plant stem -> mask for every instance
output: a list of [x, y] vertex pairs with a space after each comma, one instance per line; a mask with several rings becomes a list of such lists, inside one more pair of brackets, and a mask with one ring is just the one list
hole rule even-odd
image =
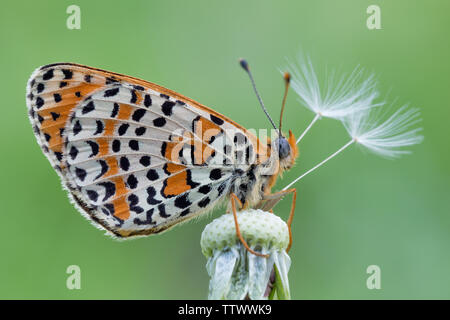
[[305, 135], [310, 129], [313, 125], [320, 117], [319, 113], [318, 115], [317, 113], [315, 116], [308, 126], [300, 136], [297, 140], [296, 143], [297, 145], [300, 142]]

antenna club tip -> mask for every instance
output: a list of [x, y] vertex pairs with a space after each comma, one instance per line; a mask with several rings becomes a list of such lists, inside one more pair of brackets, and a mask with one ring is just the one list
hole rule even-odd
[[285, 82], [289, 84], [290, 82], [291, 76], [289, 72], [285, 72], [283, 76], [283, 77], [285, 81]]
[[249, 71], [249, 67], [248, 63], [244, 58], [240, 58], [239, 61], [240, 66], [246, 71], [248, 72]]

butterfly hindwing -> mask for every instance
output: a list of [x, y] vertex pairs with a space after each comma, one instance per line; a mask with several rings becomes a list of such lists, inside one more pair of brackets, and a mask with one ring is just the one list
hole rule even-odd
[[[30, 116], [38, 141], [54, 167], [58, 168], [60, 176], [80, 209], [93, 221], [119, 237], [148, 234], [163, 231], [179, 222], [193, 217], [212, 208], [226, 196], [237, 169], [243, 172], [248, 168], [248, 161], [235, 161], [255, 156], [255, 139], [230, 120], [206, 108], [200, 107], [193, 101], [161, 87], [137, 79], [77, 65], [60, 64], [41, 68], [35, 72], [29, 82], [27, 99]], [[239, 141], [245, 140], [244, 147], [239, 148]]]

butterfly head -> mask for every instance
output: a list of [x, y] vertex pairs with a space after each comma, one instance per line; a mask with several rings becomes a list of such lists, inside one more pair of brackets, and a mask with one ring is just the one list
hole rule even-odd
[[298, 148], [296, 144], [296, 140], [294, 136], [289, 129], [289, 137], [287, 138], [281, 135], [276, 139], [276, 145], [278, 152], [280, 167], [282, 171], [290, 169], [294, 165], [295, 161], [298, 156]]

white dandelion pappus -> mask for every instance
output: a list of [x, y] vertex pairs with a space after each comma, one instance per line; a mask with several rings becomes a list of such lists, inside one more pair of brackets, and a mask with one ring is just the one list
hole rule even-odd
[[322, 88], [319, 81], [310, 58], [304, 58], [300, 54], [297, 63], [289, 62], [288, 70], [292, 75], [291, 85], [293, 89], [299, 97], [299, 101], [308, 109], [315, 113], [315, 116], [296, 142], [299, 143], [316, 121], [323, 117], [339, 120], [351, 114], [373, 107], [382, 105], [383, 102], [375, 104], [373, 102], [379, 95], [376, 89], [376, 82], [373, 74], [366, 76], [364, 70], [358, 66], [349, 74], [344, 74], [337, 76], [335, 71], [328, 74]]
[[293, 181], [282, 190], [285, 190], [301, 179], [333, 158], [353, 144], [356, 143], [379, 155], [392, 158], [410, 152], [406, 150], [400, 148], [414, 145], [419, 143], [423, 140], [423, 136], [418, 134], [421, 128], [415, 128], [411, 129], [411, 127], [420, 121], [418, 109], [408, 109], [404, 106], [399, 109], [386, 120], [382, 121], [375, 119], [371, 120], [372, 109], [367, 109], [350, 115], [343, 119], [342, 121], [351, 139], [334, 153], [300, 176]]
[[379, 155], [391, 158], [397, 157], [402, 154], [410, 153], [410, 150], [403, 150], [399, 148], [410, 146], [419, 143], [423, 140], [423, 136], [418, 134], [423, 128], [408, 129], [414, 125], [421, 121], [418, 108], [407, 109], [404, 105], [383, 122], [377, 119], [371, 120], [373, 112], [373, 110], [352, 114], [344, 119], [343, 123], [347, 131], [354, 141], [371, 151]]

